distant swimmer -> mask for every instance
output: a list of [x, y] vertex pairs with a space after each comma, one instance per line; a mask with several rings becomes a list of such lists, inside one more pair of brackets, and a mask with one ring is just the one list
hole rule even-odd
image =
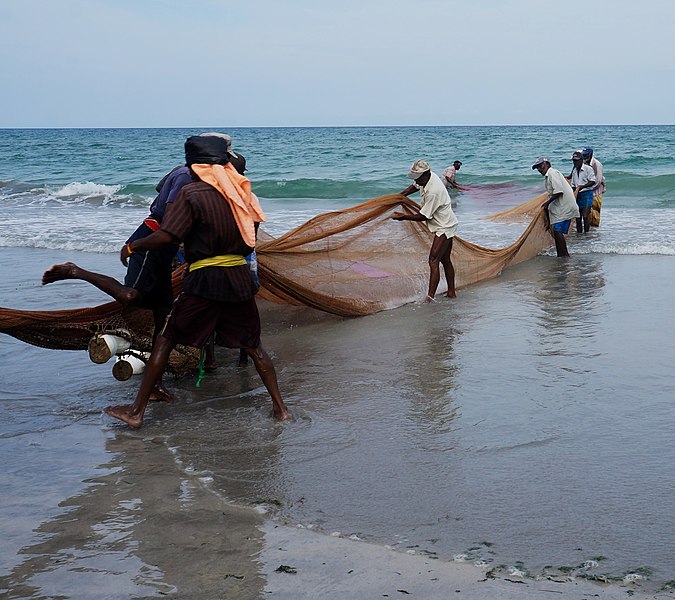
[[571, 186], [561, 172], [551, 167], [551, 163], [547, 157], [539, 157], [532, 166], [532, 170], [537, 170], [545, 179], [546, 190], [550, 198], [541, 205], [545, 210], [545, 221], [546, 227], [551, 233], [554, 239], [558, 257], [569, 257], [565, 237], [569, 230], [572, 218], [578, 218], [580, 213]]
[[444, 170], [440, 178], [443, 183], [447, 189], [456, 189], [463, 190], [467, 188], [465, 188], [457, 184], [456, 179], [457, 171], [459, 171], [462, 165], [462, 162], [458, 160], [455, 160], [452, 166], [450, 166]]
[[408, 196], [416, 191], [420, 191], [421, 201], [420, 211], [413, 214], [402, 212], [395, 212], [391, 217], [396, 220], [407, 220], [424, 222], [434, 237], [429, 256], [430, 275], [428, 293], [425, 302], [433, 302], [440, 279], [440, 263], [443, 266], [447, 283], [447, 298], [456, 298], [455, 281], [455, 273], [451, 258], [451, 253], [458, 220], [451, 207], [451, 201], [446, 188], [438, 176], [432, 172], [428, 163], [423, 160], [417, 160], [413, 164], [407, 176], [415, 182], [400, 193], [404, 196]]
[[126, 251], [131, 254], [153, 250], [184, 242], [186, 260], [190, 267], [183, 284], [183, 291], [175, 300], [166, 323], [157, 337], [134, 402], [130, 405], [109, 406], [104, 410], [107, 414], [135, 428], [141, 427], [150, 396], [169, 359], [170, 354], [177, 344], [201, 348], [215, 331], [217, 343], [230, 348], [243, 348], [253, 362], [272, 400], [274, 418], [288, 421], [291, 417], [280, 395], [274, 364], [260, 343], [260, 319], [255, 298], [258, 289], [245, 259], [255, 248], [256, 224], [265, 220], [257, 199], [251, 190], [249, 181], [230, 164], [229, 147], [222, 138], [193, 136], [185, 142], [186, 163], [193, 177], [193, 182], [182, 189], [165, 216], [159, 229], [148, 236], [130, 243]]
[[603, 196], [606, 188], [605, 182], [604, 171], [602, 163], [594, 157], [594, 152], [592, 147], [583, 147], [582, 152], [584, 162], [593, 168], [596, 178], [596, 182], [593, 188], [594, 196], [590, 214], [590, 222], [591, 226], [598, 227], [600, 223], [600, 216]]
[[594, 194], [593, 189], [596, 183], [595, 174], [592, 168], [583, 162], [583, 156], [581, 151], [575, 151], [572, 155], [573, 166], [570, 176], [570, 180], [572, 188], [576, 195], [576, 200], [580, 213], [580, 217], [576, 219], [576, 227], [577, 233], [587, 233], [590, 229], [590, 215]]

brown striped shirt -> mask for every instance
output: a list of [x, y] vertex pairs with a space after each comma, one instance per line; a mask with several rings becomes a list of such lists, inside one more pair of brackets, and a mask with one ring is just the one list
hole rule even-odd
[[[203, 259], [225, 254], [233, 254], [246, 256], [254, 250], [245, 244], [240, 233], [227, 200], [213, 187], [203, 182], [199, 181], [184, 186], [173, 203], [169, 205], [160, 228], [184, 243], [186, 262], [192, 263]], [[258, 290], [252, 279], [248, 265], [232, 267], [206, 267], [195, 270], [187, 275], [183, 285], [183, 291], [216, 301], [240, 302], [253, 297]]]

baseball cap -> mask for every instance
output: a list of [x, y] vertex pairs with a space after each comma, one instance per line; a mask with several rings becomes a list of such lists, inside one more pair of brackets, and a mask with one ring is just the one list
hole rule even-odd
[[545, 162], [550, 162], [548, 158], [544, 156], [539, 156], [536, 160], [532, 166], [532, 169], [534, 169]]
[[426, 161], [422, 160], [416, 160], [412, 165], [408, 174], [407, 173], [407, 177], [411, 179], [416, 180], [424, 173], [430, 170], [430, 166]]
[[584, 147], [581, 152], [582, 152], [582, 155], [587, 156], [591, 156], [589, 155], [593, 154], [593, 148], [591, 147]]

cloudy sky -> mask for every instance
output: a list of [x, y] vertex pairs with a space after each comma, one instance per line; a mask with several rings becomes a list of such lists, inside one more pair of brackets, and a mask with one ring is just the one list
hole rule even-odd
[[134, 127], [531, 124], [674, 124], [675, 118], [675, 1], [588, 0], [584, 3], [547, 0], [244, 0], [0, 0], [0, 127]]

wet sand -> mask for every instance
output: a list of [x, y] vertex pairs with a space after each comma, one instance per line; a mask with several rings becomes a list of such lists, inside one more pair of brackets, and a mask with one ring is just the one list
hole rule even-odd
[[[101, 415], [102, 407], [132, 398], [139, 381], [115, 382], [107, 365], [92, 365], [84, 352], [55, 352], [27, 346], [6, 336], [0, 337], [0, 399], [3, 409], [0, 450], [9, 459], [2, 473], [0, 594], [9, 598], [142, 598], [159, 597], [232, 598], [448, 598], [674, 598], [673, 591], [658, 591], [674, 578], [670, 523], [675, 515], [668, 474], [673, 459], [670, 438], [673, 415], [669, 366], [675, 354], [667, 324], [673, 319], [668, 273], [674, 267], [672, 257], [584, 257], [565, 263], [542, 256], [494, 281], [462, 291], [457, 301], [428, 306], [413, 305], [362, 319], [344, 320], [326, 315], [263, 307], [264, 343], [276, 361], [281, 387], [297, 420], [282, 425], [269, 418], [270, 404], [252, 369], [237, 369], [235, 354], [219, 352], [220, 368], [196, 391], [192, 380], [169, 381], [179, 400], [174, 406], [152, 406], [146, 427], [134, 432]], [[23, 270], [7, 270], [2, 280], [3, 304], [25, 308], [61, 308], [100, 303], [101, 294], [73, 283], [49, 290], [32, 284], [51, 263], [47, 251], [6, 250], [8, 264], [22, 264]], [[541, 565], [572, 566], [602, 554], [600, 565], [567, 573]], [[75, 260], [102, 270], [115, 259], [84, 254]], [[645, 578], [629, 584], [621, 575], [644, 565]], [[603, 585], [583, 579], [607, 572], [620, 581]], [[588, 326], [577, 328], [578, 309], [585, 309]], [[592, 269], [593, 279], [578, 277], [579, 265]]]

